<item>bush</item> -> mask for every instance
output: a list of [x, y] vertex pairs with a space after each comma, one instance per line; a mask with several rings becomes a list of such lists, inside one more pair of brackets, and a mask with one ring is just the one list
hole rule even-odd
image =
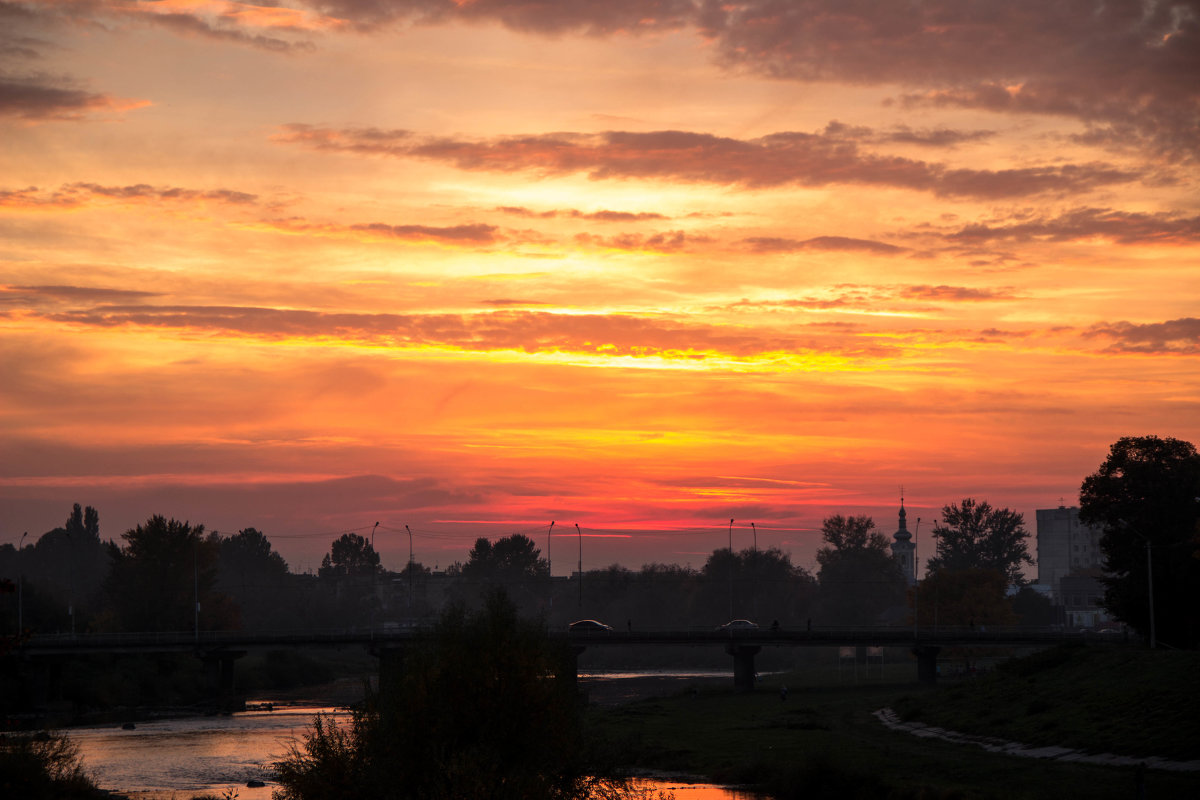
[[275, 768], [281, 789], [275, 793], [278, 800], [331, 800], [342, 798], [506, 798], [569, 800], [589, 796], [597, 790], [620, 794], [625, 784], [594, 777], [603, 772], [589, 757], [581, 707], [570, 680], [558, 679], [574, 668], [565, 644], [553, 644], [541, 627], [519, 618], [515, 606], [501, 593], [492, 594], [481, 612], [469, 614], [459, 605], [444, 613], [429, 642], [412, 645], [404, 657], [404, 670], [381, 681], [380, 689], [345, 727], [325, 717], [316, 717], [312, 731]]
[[0, 797], [28, 800], [89, 800], [108, 796], [97, 788], [89, 775], [84, 771], [76, 745], [63, 735], [47, 732], [33, 734], [0, 734]]

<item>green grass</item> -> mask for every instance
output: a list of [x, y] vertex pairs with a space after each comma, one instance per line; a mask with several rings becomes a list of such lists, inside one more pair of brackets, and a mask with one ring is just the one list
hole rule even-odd
[[[954, 729], [1021, 741], [1026, 732], [1040, 729], [1049, 737], [1042, 742], [1127, 754], [1143, 741], [1159, 744], [1174, 736], [1173, 754], [1195, 753], [1195, 660], [1192, 654], [1088, 651], [1078, 657], [1051, 652], [1020, 661], [990, 677], [963, 681], [933, 689], [915, 684], [915, 665], [893, 665], [882, 680], [853, 682], [831, 676], [830, 671], [779, 676], [742, 696], [725, 687], [592, 711], [594, 726], [620, 748], [625, 763], [641, 768], [685, 772], [723, 783], [755, 784], [777, 798], [992, 798], [1006, 800], [1076, 797], [1122, 800], [1136, 796], [1134, 769], [1029, 759], [990, 753], [974, 746], [924, 739], [885, 728], [871, 713], [881, 707], [893, 707], [907, 717]], [[1200, 797], [1200, 774], [1151, 771], [1145, 775], [1146, 796], [1157, 800]], [[1140, 733], [1147, 724], [1167, 725], [1171, 732], [1148, 738]], [[1135, 696], [1143, 709], [1124, 721]], [[787, 701], [781, 701], [777, 689], [784, 682], [789, 688]], [[1155, 685], [1137, 688], [1145, 673]], [[898, 683], [900, 669], [910, 677]]]

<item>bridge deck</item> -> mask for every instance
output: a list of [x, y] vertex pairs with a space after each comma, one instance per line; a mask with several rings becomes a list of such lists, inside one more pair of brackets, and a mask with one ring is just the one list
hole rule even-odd
[[[883, 628], [814, 628], [810, 630], [702, 630], [692, 629], [624, 631], [550, 632], [551, 638], [584, 646], [714, 645], [731, 644], [784, 647], [874, 646], [1048, 646], [1068, 642], [1124, 642], [1123, 637], [1090, 632], [1019, 628], [976, 629], [962, 628]], [[94, 653], [149, 652], [296, 647], [397, 646], [431, 637], [428, 629], [364, 630], [273, 632], [199, 632], [36, 634], [8, 644], [10, 649], [27, 656]]]

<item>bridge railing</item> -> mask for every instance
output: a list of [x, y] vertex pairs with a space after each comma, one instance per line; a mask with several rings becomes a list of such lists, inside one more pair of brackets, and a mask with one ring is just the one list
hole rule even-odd
[[[1073, 641], [1096, 642], [1125, 642], [1129, 639], [1120, 635], [1039, 627], [1004, 626], [1000, 627], [940, 626], [936, 627], [886, 626], [808, 626], [798, 629], [788, 628], [726, 629], [706, 627], [596, 631], [548, 630], [552, 637], [582, 644], [711, 644], [734, 641], [752, 644], [787, 646], [816, 646], [945, 644], [1049, 644]], [[216, 648], [364, 644], [399, 643], [428, 636], [428, 629], [416, 628], [377, 627], [350, 629], [273, 631], [196, 631], [32, 634], [16, 643], [17, 649], [49, 651]]]

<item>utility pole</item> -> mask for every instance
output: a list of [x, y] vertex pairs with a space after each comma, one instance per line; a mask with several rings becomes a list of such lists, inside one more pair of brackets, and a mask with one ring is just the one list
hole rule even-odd
[[735, 520], [731, 518], [729, 525], [729, 551], [730, 555], [729, 578], [729, 620], [733, 620], [733, 614], [734, 604], [733, 600], [734, 594], [733, 588], [734, 576], [734, 561], [732, 543], [732, 525]]
[[553, 610], [554, 588], [552, 576], [550, 551], [551, 540], [551, 536], [555, 521], [551, 521], [547, 535], [547, 548], [546, 552], [547, 568], [547, 616], [551, 615]]
[[409, 537], [410, 543], [410, 548], [408, 564], [409, 582], [409, 595], [408, 612], [410, 624], [413, 618], [413, 585], [414, 577], [413, 542], [411, 529], [405, 523], [405, 527]]
[[919, 563], [918, 554], [919, 528], [920, 528], [921, 518], [917, 517], [913, 540], [914, 548], [914, 555], [913, 572], [914, 582], [913, 586], [914, 592], [914, 639], [918, 638], [919, 610], [919, 578], [918, 567]]
[[580, 529], [578, 523], [574, 523], [578, 534], [579, 548], [578, 581], [579, 585], [578, 591], [579, 597], [578, 603], [580, 608], [582, 605], [582, 538]]

